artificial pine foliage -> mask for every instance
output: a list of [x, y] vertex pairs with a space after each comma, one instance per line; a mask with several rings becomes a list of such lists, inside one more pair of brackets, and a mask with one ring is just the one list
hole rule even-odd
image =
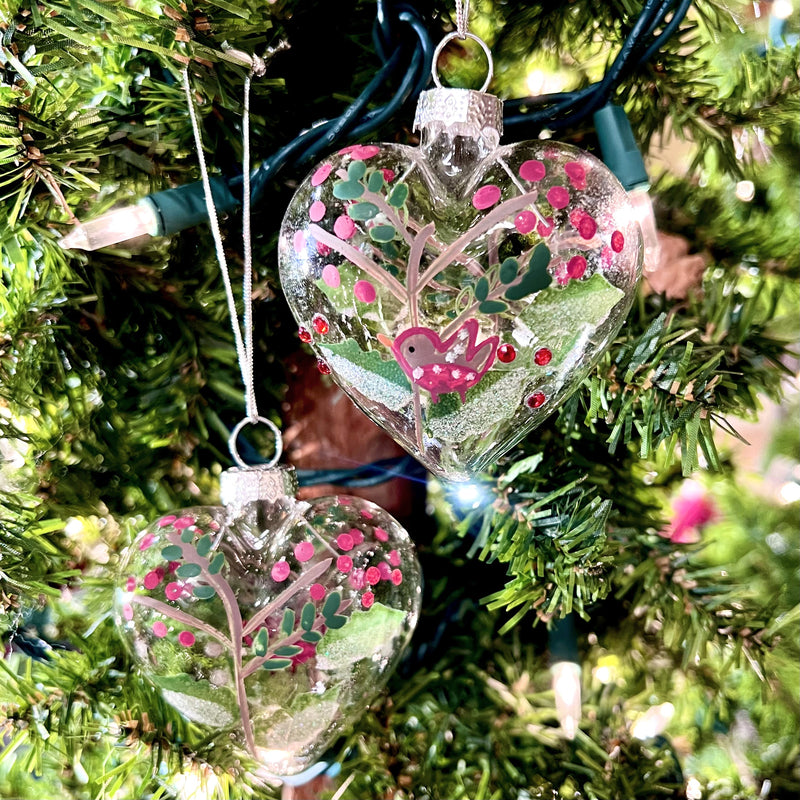
[[[799, 586], [797, 362], [791, 352], [798, 340], [800, 83], [795, 15], [783, 40], [766, 41], [769, 5], [698, 0], [675, 32], [646, 62], [631, 67], [611, 99], [626, 108], [638, 140], [649, 153], [659, 229], [682, 238], [704, 265], [701, 281], [682, 297], [643, 286], [625, 327], [578, 393], [481, 481], [482, 499], [462, 508], [456, 494], [430, 480], [427, 503], [404, 509], [403, 521], [417, 540], [426, 581], [422, 617], [409, 653], [384, 694], [329, 755], [342, 769], [326, 792], [349, 798], [795, 798], [800, 793]], [[253, 81], [253, 162], [267, 160], [317, 122], [339, 116], [393, 53], [408, 61], [416, 38], [400, 3], [377, 4], [363, 0], [1, 0], [0, 5], [0, 597], [5, 658], [0, 663], [0, 795], [21, 798], [278, 797], [281, 791], [226, 748], [227, 730], [212, 737], [181, 717], [131, 665], [109, 613], [120, 552], [155, 514], [215, 499], [229, 431], [244, 413], [240, 380], [221, 278], [207, 226], [89, 253], [58, 248], [72, 222], [199, 177], [180, 74], [188, 67], [212, 172], [232, 179], [240, 168], [243, 61], [236, 51], [266, 56], [267, 74]], [[634, 0], [571, 2], [473, 2], [472, 26], [494, 49], [496, 94], [517, 102], [505, 141], [535, 137], [549, 127], [559, 139], [597, 150], [590, 119], [530, 123], [524, 115], [549, 108], [547, 101], [527, 99], [530, 73], [556, 76], [543, 92], [573, 92], [601, 79], [644, 4]], [[257, 392], [261, 411], [279, 424], [287, 415], [287, 388], [308, 361], [277, 282], [276, 239], [284, 208], [314, 160], [299, 149], [269, 178], [253, 210]], [[583, 712], [576, 738], [566, 739], [556, 721], [550, 675], [548, 627], [572, 613], [582, 669]], [[690, 475], [702, 485], [718, 510], [696, 543], [664, 535], [676, 493]], [[774, 402], [785, 411], [758, 468], [781, 481], [753, 479], [742, 464], [737, 428]], [[359, 140], [411, 142], [412, 99]], [[433, 43], [454, 26], [451, 2], [412, 2]], [[658, 737], [635, 738], [631, 726], [645, 711], [668, 701], [676, 714]], [[483, 67], [450, 52], [441, 72], [456, 84], [478, 85]], [[240, 275], [241, 216], [234, 210], [223, 222], [234, 276]], [[367, 110], [389, 101], [403, 77], [401, 68], [389, 72]], [[679, 163], [656, 158], [664, 144], [678, 140], [690, 154]], [[742, 181], [752, 181], [752, 200], [736, 196]]]

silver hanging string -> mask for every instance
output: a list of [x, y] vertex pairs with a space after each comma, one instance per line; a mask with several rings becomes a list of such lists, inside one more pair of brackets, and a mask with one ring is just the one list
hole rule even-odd
[[458, 38], [463, 39], [467, 38], [468, 29], [469, 7], [469, 0], [456, 0], [456, 27], [458, 35]]
[[217, 258], [221, 270], [240, 371], [244, 385], [246, 417], [237, 424], [229, 437], [228, 446], [235, 463], [244, 470], [250, 466], [242, 460], [238, 452], [236, 441], [242, 428], [249, 424], [264, 424], [271, 429], [275, 438], [275, 452], [264, 468], [269, 469], [276, 464], [282, 453], [282, 438], [279, 430], [270, 420], [259, 415], [255, 396], [254, 379], [253, 323], [252, 294], [252, 241], [250, 211], [250, 93], [252, 74], [263, 74], [263, 60], [253, 58], [253, 67], [246, 77], [244, 85], [243, 144], [243, 333], [238, 321], [236, 305], [217, 214], [211, 191], [207, 165], [204, 154], [201, 135], [187, 69], [183, 71], [182, 76], [204, 190], [204, 197]]

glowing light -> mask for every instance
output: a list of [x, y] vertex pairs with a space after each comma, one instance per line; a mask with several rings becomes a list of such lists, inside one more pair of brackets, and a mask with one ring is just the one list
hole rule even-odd
[[633, 215], [641, 230], [644, 250], [644, 271], [654, 271], [659, 267], [660, 253], [660, 246], [653, 207], [652, 200], [646, 187], [637, 187], [627, 193], [633, 207]]
[[555, 695], [556, 713], [562, 730], [566, 738], [570, 740], [574, 739], [582, 713], [581, 698], [581, 668], [579, 664], [569, 661], [562, 661], [554, 664], [550, 669], [552, 677], [552, 687]]
[[664, 732], [664, 731], [674, 715], [675, 711], [674, 706], [668, 702], [650, 708], [635, 721], [631, 727], [631, 734], [635, 739], [644, 740], [652, 739]]
[[702, 800], [702, 787], [698, 779], [694, 777], [690, 777], [687, 782], [686, 787], [686, 796], [687, 800]]
[[593, 677], [603, 684], [608, 684], [617, 681], [619, 673], [619, 659], [615, 656], [604, 656], [598, 659], [598, 663], [592, 672]]
[[783, 484], [778, 491], [778, 496], [781, 503], [787, 505], [800, 501], [800, 484], [794, 481], [790, 481]]
[[778, 19], [787, 19], [793, 14], [793, 6], [790, 0], [776, 0], [772, 3], [771, 14], [772, 16]]
[[748, 180], [738, 181], [736, 186], [735, 195], [738, 199], [744, 202], [749, 202], [753, 200], [755, 196], [755, 186], [753, 182]]
[[465, 483], [452, 485], [449, 492], [450, 498], [453, 505], [463, 510], [474, 509], [491, 502], [490, 494], [486, 488], [479, 483], [467, 482]]

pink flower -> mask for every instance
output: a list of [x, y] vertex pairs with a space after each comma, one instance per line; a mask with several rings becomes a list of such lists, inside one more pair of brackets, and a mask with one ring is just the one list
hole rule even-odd
[[702, 485], [694, 481], [685, 481], [682, 486], [672, 504], [672, 520], [660, 534], [675, 544], [695, 543], [700, 540], [702, 529], [708, 524], [718, 518], [718, 511], [715, 504]]

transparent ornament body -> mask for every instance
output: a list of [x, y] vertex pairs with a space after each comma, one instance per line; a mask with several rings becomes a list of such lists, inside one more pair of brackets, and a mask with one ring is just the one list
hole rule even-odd
[[345, 729], [358, 719], [389, 678], [416, 625], [421, 596], [419, 567], [409, 535], [388, 513], [369, 501], [347, 496], [320, 498], [309, 505], [286, 496], [232, 507], [194, 507], [166, 515], [146, 528], [131, 546], [124, 561], [114, 609], [118, 625], [142, 671], [186, 718], [213, 731], [229, 728], [236, 746], [245, 749], [273, 775], [293, 775], [314, 763]]
[[548, 141], [497, 146], [498, 134], [491, 127], [470, 135], [458, 126], [424, 126], [420, 148], [391, 144], [349, 146], [317, 166], [299, 187], [285, 215], [278, 246], [282, 287], [300, 328], [300, 337], [313, 347], [323, 366], [354, 402], [438, 477], [461, 479], [489, 466], [537, 426], [575, 390], [619, 330], [630, 307], [641, 270], [642, 238], [627, 193], [601, 161], [575, 147]]

